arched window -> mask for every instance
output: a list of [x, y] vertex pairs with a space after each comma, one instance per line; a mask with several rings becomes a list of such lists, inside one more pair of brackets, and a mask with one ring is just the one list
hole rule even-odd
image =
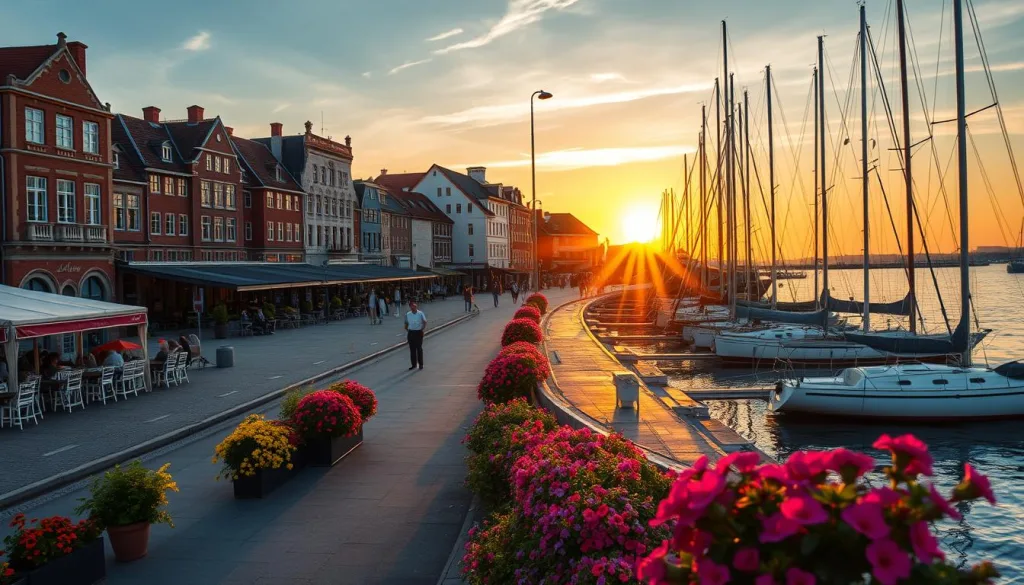
[[24, 283], [22, 288], [27, 290], [50, 293], [54, 292], [49, 283], [44, 279], [40, 277], [33, 277]]
[[64, 296], [74, 297], [77, 296], [74, 286], [68, 284], [63, 287], [61, 294]]
[[100, 301], [104, 301], [105, 300], [104, 286], [99, 278], [95, 276], [89, 276], [82, 284], [81, 298], [83, 298]]

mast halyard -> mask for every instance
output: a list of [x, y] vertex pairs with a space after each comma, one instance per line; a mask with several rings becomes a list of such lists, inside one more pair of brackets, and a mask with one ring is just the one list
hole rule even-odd
[[970, 307], [971, 301], [969, 277], [968, 180], [967, 148], [966, 135], [966, 119], [963, 20], [962, 0], [953, 0], [956, 89], [957, 129], [957, 159], [959, 186], [960, 228], [960, 260], [961, 314], [957, 332], [962, 334], [967, 333], [967, 342], [961, 356], [961, 366], [971, 366], [970, 319]]
[[812, 189], [814, 194], [813, 207], [814, 239], [813, 271], [814, 277], [815, 310], [820, 310], [820, 289], [818, 269], [820, 243], [819, 208], [819, 195], [818, 191], [819, 185], [819, 160], [818, 155], [820, 136], [818, 107], [819, 103], [818, 94], [819, 76], [817, 67], [813, 69], [812, 88], [814, 107], [814, 151], [812, 156], [814, 171], [814, 179]]
[[772, 291], [771, 306], [773, 310], [777, 308], [777, 299], [778, 293], [777, 288], [776, 223], [774, 165], [773, 136], [772, 84], [771, 64], [765, 67], [766, 77], [767, 123], [769, 170], [770, 205], [771, 253], [771, 287]]
[[702, 105], [701, 123], [701, 130], [699, 140], [699, 145], [701, 170], [699, 179], [700, 197], [701, 267], [701, 288], [702, 292], [707, 291], [708, 287], [707, 228], [707, 203], [706, 180], [706, 164], [707, 166], [705, 141], [706, 139], [706, 105]]
[[[828, 305], [829, 290], [828, 267], [829, 256], [828, 251], [828, 219], [827, 208], [826, 169], [827, 127], [825, 122], [824, 61], [824, 36], [818, 36], [818, 112], [820, 136], [820, 143], [818, 176], [820, 183], [821, 230], [822, 272], [822, 291], [826, 309]], [[824, 327], [827, 327], [828, 319], [828, 312], [826, 311]]]
[[749, 128], [750, 114], [748, 90], [744, 89], [743, 119], [744, 145], [743, 153], [744, 169], [744, 227], [746, 235], [745, 241], [746, 249], [745, 270], [744, 268], [747, 300], [757, 300], [756, 296], [751, 295], [751, 287], [754, 287], [753, 291], [760, 292], [759, 283], [756, 274], [752, 274], [753, 266], [752, 251], [753, 229], [751, 224], [750, 201], [751, 178], [750, 173], [752, 150], [750, 146]]
[[870, 331], [870, 280], [869, 276], [870, 258], [869, 203], [868, 146], [867, 75], [867, 31], [866, 8], [863, 2], [860, 6], [860, 16], [861, 98], [862, 170], [863, 224], [863, 266], [864, 274], [863, 329], [866, 333]]
[[896, 0], [899, 51], [902, 118], [903, 144], [904, 154], [903, 158], [906, 202], [907, 237], [907, 268], [909, 295], [909, 327], [911, 334], [916, 333], [917, 325], [916, 308], [917, 310], [915, 266], [914, 231], [914, 206], [912, 185], [911, 144], [910, 124], [906, 26], [905, 19], [904, 0]]
[[717, 231], [716, 229], [719, 273], [718, 286], [719, 298], [725, 294], [725, 261], [723, 239], [723, 195], [722, 174], [723, 170], [722, 159], [723, 148], [722, 141], [722, 126], [721, 113], [723, 100], [721, 93], [721, 81], [716, 77], [715, 84], [716, 118], [716, 164], [717, 168], [716, 175], [716, 211]]
[[738, 238], [736, 200], [736, 177], [737, 167], [735, 158], [736, 128], [735, 116], [736, 112], [734, 78], [734, 74], [730, 73], [729, 77], [728, 100], [729, 114], [727, 118], [728, 133], [727, 140], [728, 145], [727, 158], [729, 168], [728, 187], [729, 198], [728, 205], [729, 214], [730, 250], [730, 284], [729, 288], [730, 306], [730, 316], [733, 320], [736, 318], [738, 251]]

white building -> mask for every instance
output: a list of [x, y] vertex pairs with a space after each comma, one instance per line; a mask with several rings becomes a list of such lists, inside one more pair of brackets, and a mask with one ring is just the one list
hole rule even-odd
[[486, 201], [489, 196], [484, 186], [470, 177], [434, 164], [422, 177], [412, 190], [423, 194], [453, 221], [452, 236], [452, 264], [454, 268], [472, 270], [485, 269], [488, 265], [488, 255], [487, 220], [495, 214], [481, 204], [481, 200]]

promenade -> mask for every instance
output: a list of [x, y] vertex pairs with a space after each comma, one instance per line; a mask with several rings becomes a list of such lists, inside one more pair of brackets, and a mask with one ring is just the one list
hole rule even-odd
[[[153, 526], [149, 557], [130, 564], [116, 564], [108, 550], [108, 585], [270, 585], [356, 585], [436, 585], [458, 536], [472, 497], [463, 484], [465, 474], [462, 438], [481, 407], [475, 389], [486, 363], [498, 352], [500, 332], [516, 308], [506, 294], [499, 309], [492, 308], [489, 296], [478, 295], [481, 315], [426, 339], [424, 371], [408, 371], [408, 352], [399, 351], [339, 376], [357, 380], [377, 392], [380, 412], [365, 426], [365, 443], [332, 469], [309, 469], [262, 501], [235, 501], [230, 483], [213, 480], [219, 468], [210, 462], [215, 444], [237, 423], [238, 418], [218, 426], [212, 433], [189, 444], [143, 459], [151, 467], [168, 461], [181, 492], [170, 495], [170, 510], [177, 527]], [[86, 491], [79, 489], [41, 503], [29, 512], [34, 518], [60, 514], [74, 516], [73, 508]], [[573, 291], [546, 291], [554, 306], [571, 298]], [[310, 350], [298, 339], [293, 345], [308, 362]], [[277, 401], [262, 411], [276, 415]], [[280, 372], [291, 362], [275, 365]]]

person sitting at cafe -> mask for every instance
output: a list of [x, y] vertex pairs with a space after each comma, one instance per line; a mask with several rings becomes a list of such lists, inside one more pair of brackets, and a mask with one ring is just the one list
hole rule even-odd
[[168, 349], [168, 353], [171, 354], [177, 353], [181, 350], [181, 346], [176, 341], [172, 339], [167, 341]]
[[97, 363], [96, 358], [92, 353], [87, 353], [81, 357], [80, 361], [80, 365], [86, 368], [93, 368], [97, 367]]
[[113, 367], [117, 369], [121, 369], [124, 367], [125, 361], [122, 355], [116, 351], [110, 351], [103, 361], [103, 367]]
[[167, 341], [161, 338], [158, 342], [159, 352], [154, 356], [153, 361], [161, 362], [165, 362], [169, 354], [169, 345]]
[[53, 378], [56, 373], [61, 369], [58, 364], [59, 358], [59, 354], [55, 353], [49, 353], [46, 357], [43, 363], [40, 373], [43, 378], [48, 380]]
[[254, 325], [253, 329], [261, 334], [274, 334], [270, 329], [268, 321], [261, 308], [256, 308], [256, 320]]

